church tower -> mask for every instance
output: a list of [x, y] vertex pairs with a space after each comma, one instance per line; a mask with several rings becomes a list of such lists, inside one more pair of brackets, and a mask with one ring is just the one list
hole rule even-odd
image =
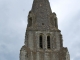
[[20, 51], [20, 60], [70, 60], [70, 57], [67, 47], [63, 47], [63, 41], [61, 32], [58, 28], [57, 17], [55, 12], [52, 13], [51, 8], [49, 2], [49, 0], [34, 0], [33, 3], [32, 8], [29, 12], [28, 17], [28, 23], [25, 35], [25, 42], [24, 47], [23, 45]]

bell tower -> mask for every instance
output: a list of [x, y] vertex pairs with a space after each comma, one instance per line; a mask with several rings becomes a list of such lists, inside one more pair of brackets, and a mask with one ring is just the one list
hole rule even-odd
[[24, 47], [23, 45], [20, 51], [20, 60], [70, 60], [70, 57], [67, 47], [63, 47], [63, 41], [61, 32], [58, 28], [57, 17], [55, 12], [52, 13], [49, 2], [49, 0], [34, 0], [33, 3], [32, 8], [29, 12], [28, 17], [28, 23], [25, 35], [25, 42]]

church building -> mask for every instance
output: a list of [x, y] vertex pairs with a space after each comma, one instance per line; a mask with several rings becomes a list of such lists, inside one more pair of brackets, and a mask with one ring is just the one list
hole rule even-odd
[[56, 13], [51, 11], [51, 9], [50, 5], [49, 0], [33, 0], [33, 2], [31, 10], [29, 11], [28, 18], [28, 24], [26, 30], [25, 36], [25, 40], [24, 47], [23, 45], [20, 51], [20, 57], [19, 55], [20, 60], [70, 60], [70, 57], [67, 47], [63, 47], [63, 41], [61, 32], [58, 28], [58, 22], [57, 18]]

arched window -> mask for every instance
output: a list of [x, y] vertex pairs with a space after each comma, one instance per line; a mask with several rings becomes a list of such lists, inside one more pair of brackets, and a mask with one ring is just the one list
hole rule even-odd
[[39, 47], [42, 48], [43, 48], [43, 39], [41, 34], [39, 37]]
[[47, 48], [50, 49], [50, 36], [47, 36]]

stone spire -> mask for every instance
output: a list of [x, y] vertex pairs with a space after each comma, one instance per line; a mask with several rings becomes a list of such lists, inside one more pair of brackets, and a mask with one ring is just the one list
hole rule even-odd
[[62, 35], [59, 29], [58, 30], [57, 18], [55, 13], [52, 13], [49, 2], [48, 0], [34, 0], [33, 3], [31, 11], [29, 12], [28, 19], [28, 23], [25, 35], [25, 42], [24, 47], [23, 45], [20, 51], [20, 60], [70, 60], [70, 57], [67, 47], [63, 47], [63, 42]]
[[[28, 21], [28, 29], [31, 30], [29, 29], [33, 30], [31, 29], [36, 30], [53, 30], [55, 26], [56, 28], [57, 26], [57, 21], [56, 14], [54, 13], [52, 13], [49, 2], [48, 0], [34, 0], [33, 3], [31, 11], [29, 12]], [[55, 22], [55, 20], [56, 20], [56, 21]]]
[[51, 12], [51, 10], [50, 5], [48, 0], [34, 0], [33, 3], [32, 7], [32, 11], [36, 14], [41, 13], [41, 12], [45, 14], [44, 12], [46, 12], [46, 14], [50, 14]]

